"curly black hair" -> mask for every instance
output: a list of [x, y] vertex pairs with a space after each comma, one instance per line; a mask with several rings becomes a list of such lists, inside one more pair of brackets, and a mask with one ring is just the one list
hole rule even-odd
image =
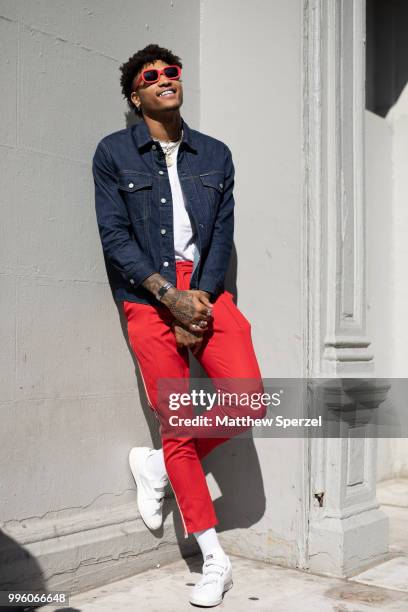
[[136, 75], [146, 64], [153, 63], [157, 60], [161, 60], [166, 63], [172, 65], [177, 65], [182, 68], [181, 59], [168, 49], [155, 44], [150, 44], [138, 51], [119, 67], [121, 74], [120, 81], [123, 97], [126, 98], [129, 108], [134, 111], [137, 116], [141, 116], [142, 114], [133, 103], [130, 97], [132, 90], [132, 86], [133, 80]]

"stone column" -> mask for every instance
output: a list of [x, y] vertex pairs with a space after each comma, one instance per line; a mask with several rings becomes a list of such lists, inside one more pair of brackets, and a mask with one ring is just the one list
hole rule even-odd
[[[373, 378], [374, 362], [366, 332], [366, 277], [364, 175], [365, 42], [365, 0], [304, 0], [304, 155], [306, 214], [306, 242], [308, 301], [308, 377], [338, 379], [337, 390], [330, 392], [339, 400], [331, 403], [330, 410], [339, 411], [338, 415], [342, 422], [342, 438], [316, 438], [310, 441], [310, 495], [308, 549], [308, 566], [310, 570], [340, 576], [346, 576], [383, 557], [388, 551], [388, 523], [376, 500], [376, 439], [372, 437], [364, 405], [370, 410], [375, 410], [384, 398], [385, 389], [376, 385]], [[348, 395], [344, 412], [344, 378], [365, 378], [365, 394], [356, 401]]]

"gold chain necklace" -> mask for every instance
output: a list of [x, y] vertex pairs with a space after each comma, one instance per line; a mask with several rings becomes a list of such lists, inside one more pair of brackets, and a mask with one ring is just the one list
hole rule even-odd
[[[173, 163], [172, 155], [175, 150], [178, 146], [182, 140], [183, 136], [183, 130], [182, 128], [181, 134], [178, 140], [177, 141], [160, 141], [161, 146], [165, 155], [165, 160], [168, 167], [173, 165], [174, 161]], [[164, 142], [168, 143], [164, 145]]]

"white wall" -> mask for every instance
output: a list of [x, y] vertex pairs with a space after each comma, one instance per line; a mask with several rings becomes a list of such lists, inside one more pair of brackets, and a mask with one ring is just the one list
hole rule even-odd
[[408, 209], [407, 205], [408, 191], [408, 175], [407, 171], [408, 157], [408, 86], [407, 84], [396, 102], [387, 115], [386, 120], [393, 134], [392, 145], [393, 210], [392, 216], [393, 238], [393, 307], [392, 311], [393, 329], [393, 376], [398, 377], [408, 377], [408, 321], [407, 317], [408, 305], [407, 265], [408, 261]]
[[[184, 59], [185, 118], [193, 124], [198, 122], [199, 2], [194, 0], [156, 0], [152, 3], [128, 0], [31, 0], [2, 1], [0, 5], [2, 119], [0, 127], [1, 201], [2, 221], [0, 276], [2, 340], [0, 409], [2, 417], [0, 512], [3, 530], [17, 545], [31, 539], [33, 556], [43, 555], [50, 533], [75, 533], [95, 522], [104, 526], [106, 544], [90, 546], [84, 555], [95, 559], [90, 565], [113, 565], [109, 578], [129, 557], [127, 572], [136, 571], [137, 563], [132, 537], [111, 547], [110, 538], [126, 537], [120, 529], [125, 507], [136, 517], [136, 490], [127, 465], [128, 448], [152, 441], [140, 404], [133, 357], [125, 341], [117, 311], [109, 289], [96, 222], [91, 162], [97, 142], [105, 134], [126, 127], [126, 102], [121, 98], [119, 64], [151, 41], [171, 48]], [[79, 547], [72, 559], [62, 558], [49, 566], [50, 575], [76, 571], [83, 560]], [[158, 546], [154, 537], [145, 538], [140, 548]], [[62, 550], [68, 541], [61, 539], [55, 547]], [[85, 513], [97, 513], [85, 521]], [[93, 530], [93, 539], [103, 535]]]
[[379, 377], [393, 376], [393, 364], [394, 356], [393, 345], [393, 318], [392, 314], [394, 299], [393, 274], [393, 198], [392, 175], [392, 130], [389, 124], [381, 117], [369, 111], [365, 111], [365, 178], [367, 258], [367, 333], [375, 359], [375, 375]]
[[231, 147], [236, 171], [236, 219], [235, 242], [237, 253], [237, 281], [240, 307], [249, 315], [263, 375], [276, 377], [300, 376], [303, 370], [301, 302], [302, 269], [300, 240], [302, 235], [301, 134], [301, 4], [295, 0], [256, 0], [250, 3], [240, 0], [202, 0], [201, 49], [201, 102], [200, 129], [224, 141]]
[[[372, 344], [372, 350], [375, 357], [375, 376], [380, 377], [392, 376], [393, 368], [392, 311], [394, 298], [392, 272], [392, 253], [393, 247], [392, 226], [393, 210], [392, 177], [392, 129], [383, 118], [369, 111], [365, 111], [365, 176], [367, 259], [367, 334]], [[395, 440], [388, 438], [379, 438], [377, 444], [377, 477], [379, 481], [393, 476], [393, 454], [395, 450]]]
[[[302, 3], [295, 0], [256, 0], [250, 3], [243, 0], [201, 0], [201, 99], [200, 130], [226, 142], [231, 149], [236, 172], [235, 194], [236, 208], [235, 244], [237, 253], [236, 279], [239, 306], [251, 322], [254, 345], [264, 378], [302, 377], [304, 367], [302, 314], [305, 303], [301, 287], [304, 276], [302, 253], [302, 176], [301, 77]], [[227, 467], [220, 473], [230, 470], [237, 500], [236, 511], [246, 529], [241, 531], [227, 530], [224, 535], [232, 551], [289, 565], [301, 564], [304, 502], [304, 448], [302, 439], [255, 439], [255, 445], [232, 443], [229, 458], [225, 447], [222, 461]], [[206, 463], [217, 478], [220, 471], [218, 450]], [[235, 261], [230, 268], [232, 285], [235, 279]], [[247, 497], [259, 511], [248, 509]]]
[[[408, 216], [407, 207], [408, 185], [407, 165], [408, 161], [408, 87], [405, 88], [384, 119], [366, 110], [366, 177], [368, 272], [368, 298], [369, 306], [367, 318], [368, 335], [372, 340], [376, 366], [376, 377], [406, 378], [408, 373], [408, 324], [406, 314], [408, 310], [407, 270], [408, 254]], [[378, 440], [378, 479], [408, 476], [408, 444], [405, 438], [384, 439]], [[389, 400], [392, 407], [392, 395]]]
[[[390, 110], [386, 119], [393, 133], [392, 148], [392, 167], [393, 189], [392, 238], [393, 242], [392, 259], [393, 284], [392, 291], [392, 325], [393, 377], [408, 379], [408, 284], [407, 280], [408, 254], [408, 175], [407, 171], [408, 161], [408, 85], [406, 85], [395, 104]], [[400, 438], [392, 441], [391, 470], [393, 476], [408, 478], [408, 438]], [[401, 409], [406, 410], [406, 401]]]
[[366, 110], [366, 183], [369, 292], [369, 310], [368, 315], [369, 335], [372, 339], [375, 355], [377, 376], [407, 377], [408, 371], [408, 322], [406, 316], [408, 305], [408, 292], [406, 278], [406, 268], [408, 260], [408, 213], [406, 204], [408, 192], [408, 176], [406, 170], [408, 158], [408, 85], [384, 119]]
[[[124, 549], [129, 559], [128, 572], [136, 571], [138, 553], [129, 534], [122, 530], [122, 508], [135, 506], [135, 490], [127, 469], [127, 451], [132, 444], [150, 444], [150, 435], [140, 403], [132, 356], [124, 340], [116, 308], [110, 297], [95, 218], [90, 163], [97, 141], [108, 132], [124, 127], [127, 107], [120, 94], [118, 66], [135, 51], [151, 41], [170, 47], [183, 58], [185, 99], [182, 113], [190, 125], [227, 142], [232, 151], [236, 172], [236, 258], [232, 261], [230, 281], [237, 284], [239, 306], [252, 323], [253, 340], [264, 378], [301, 377], [305, 372], [304, 336], [305, 328], [302, 143], [302, 3], [297, 0], [200, 0], [156, 0], [152, 3], [103, 0], [41, 0], [4, 2], [0, 3], [1, 79], [8, 94], [2, 98], [3, 121], [0, 127], [0, 153], [3, 166], [1, 198], [5, 223], [1, 244], [2, 337], [4, 349], [0, 371], [2, 386], [1, 407], [6, 441], [0, 449], [0, 463], [4, 467], [0, 489], [2, 529], [18, 541], [26, 533], [59, 533], [56, 524], [75, 531], [81, 521], [112, 520], [125, 539], [112, 548], [88, 540], [88, 567], [105, 564], [110, 581]], [[303, 566], [308, 475], [303, 440], [271, 439], [229, 442], [215, 451], [204, 463], [223, 496], [216, 504], [222, 534], [232, 551], [293, 566]], [[387, 197], [388, 181], [371, 187], [369, 260], [383, 262], [377, 247], [380, 228], [388, 230], [380, 248], [388, 256], [391, 239], [382, 203]], [[387, 365], [386, 343], [378, 333], [383, 310], [393, 308], [379, 289], [372, 268], [370, 325], [379, 371]], [[391, 147], [388, 131], [374, 124], [371, 142]], [[59, 564], [52, 563], [48, 571], [69, 572], [67, 559], [62, 552]], [[369, 157], [371, 172], [379, 172], [381, 158]], [[152, 540], [138, 538], [140, 550], [150, 550]], [[89, 578], [78, 579], [77, 586], [96, 581], [91, 568]], [[73, 547], [72, 567], [78, 566], [78, 547]], [[37, 541], [31, 549], [34, 556], [44, 548]], [[167, 541], [160, 540], [162, 561]]]

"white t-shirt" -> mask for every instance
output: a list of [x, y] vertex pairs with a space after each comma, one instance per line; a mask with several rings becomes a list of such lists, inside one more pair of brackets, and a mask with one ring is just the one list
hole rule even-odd
[[[182, 191], [178, 175], [177, 166], [177, 156], [180, 142], [172, 152], [171, 157], [173, 164], [167, 167], [172, 195], [173, 211], [174, 247], [176, 260], [194, 260], [195, 237], [191, 221], [185, 205], [184, 195]], [[160, 141], [161, 145], [164, 143]]]

